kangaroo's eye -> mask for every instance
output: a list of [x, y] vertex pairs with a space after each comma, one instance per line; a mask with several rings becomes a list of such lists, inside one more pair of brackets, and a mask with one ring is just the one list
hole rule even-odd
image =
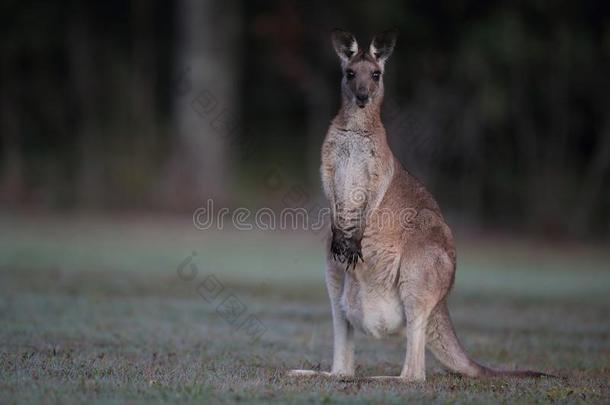
[[380, 71], [376, 71], [372, 73], [372, 79], [375, 81], [379, 81], [381, 74], [381, 72]]
[[349, 69], [347, 69], [345, 73], [348, 80], [350, 80], [354, 78], [355, 76], [355, 72], [353, 70]]

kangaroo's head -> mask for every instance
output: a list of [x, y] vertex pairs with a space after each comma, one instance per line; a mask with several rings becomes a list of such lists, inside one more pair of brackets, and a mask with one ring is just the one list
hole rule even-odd
[[344, 102], [352, 103], [363, 109], [369, 104], [378, 104], [383, 97], [383, 75], [385, 62], [392, 53], [396, 40], [396, 30], [386, 31], [374, 37], [368, 49], [360, 49], [354, 36], [350, 33], [336, 28], [332, 33], [332, 42], [335, 50], [340, 58], [343, 71], [342, 88]]

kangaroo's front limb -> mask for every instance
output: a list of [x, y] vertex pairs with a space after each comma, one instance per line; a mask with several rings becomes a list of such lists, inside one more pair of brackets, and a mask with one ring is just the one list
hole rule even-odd
[[[334, 199], [331, 252], [334, 258], [339, 260], [342, 263], [347, 262], [347, 270], [351, 265], [356, 266], [358, 259], [363, 260], [361, 248], [361, 240], [364, 233], [365, 219], [365, 214], [368, 203], [368, 195], [365, 189], [340, 183], [335, 185], [334, 190], [335, 195]], [[343, 181], [350, 181], [337, 178], [338, 182]]]
[[358, 259], [363, 260], [361, 248], [361, 241], [364, 231], [366, 211], [369, 203], [369, 192], [367, 188], [369, 181], [368, 169], [367, 165], [348, 157], [339, 162], [331, 153], [326, 153], [322, 168], [324, 188], [331, 204], [332, 216], [332, 237], [330, 249], [334, 259], [347, 264], [348, 270], [351, 265], [356, 266]]

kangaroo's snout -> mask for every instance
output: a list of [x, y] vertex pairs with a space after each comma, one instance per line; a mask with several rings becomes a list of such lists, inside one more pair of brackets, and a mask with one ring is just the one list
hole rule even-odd
[[357, 93], [356, 96], [356, 103], [360, 108], [364, 108], [369, 99], [369, 98], [368, 94], [364, 93]]

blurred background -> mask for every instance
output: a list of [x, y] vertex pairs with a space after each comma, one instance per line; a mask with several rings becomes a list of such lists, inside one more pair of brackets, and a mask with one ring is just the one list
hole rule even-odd
[[374, 32], [396, 26], [401, 36], [387, 69], [384, 120], [395, 155], [429, 187], [453, 224], [509, 230], [547, 238], [609, 239], [610, 223], [610, 5], [604, 1], [554, 2], [538, 1], [354, 2], [243, 1], [136, 1], [70, 2], [28, 2], [6, 1], [2, 3], [0, 89], [0, 203], [3, 210], [27, 212], [158, 212], [191, 213], [209, 197], [226, 206], [284, 207], [286, 191], [295, 185], [309, 201], [319, 201], [319, 148], [328, 125], [339, 106], [340, 67], [329, 41], [329, 30], [337, 26], [354, 31], [362, 46], [367, 46]]

